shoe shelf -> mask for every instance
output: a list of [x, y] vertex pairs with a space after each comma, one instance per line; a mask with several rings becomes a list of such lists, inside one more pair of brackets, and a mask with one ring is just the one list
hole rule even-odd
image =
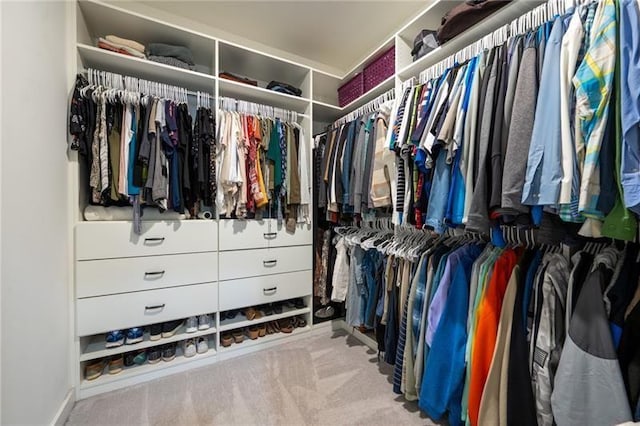
[[81, 362], [107, 357], [123, 353], [134, 351], [181, 341], [192, 338], [196, 338], [217, 333], [215, 326], [205, 330], [200, 330], [190, 333], [186, 333], [186, 327], [183, 323], [173, 336], [166, 338], [160, 338], [159, 340], [151, 341], [149, 332], [144, 333], [143, 341], [135, 344], [129, 345], [125, 344], [114, 348], [106, 348], [104, 334], [96, 335], [91, 337], [85, 349], [81, 354], [79, 360]]
[[308, 307], [299, 309], [287, 307], [283, 307], [283, 312], [279, 314], [266, 315], [258, 319], [248, 320], [242, 315], [239, 312], [236, 317], [232, 319], [227, 319], [220, 322], [220, 326], [219, 328], [220, 332], [241, 328], [281, 319], [283, 318], [306, 314], [307, 314], [312, 310]]
[[[207, 359], [215, 356], [217, 352], [214, 348], [216, 343], [214, 339], [208, 339], [209, 348], [207, 352], [201, 354], [197, 354], [191, 357], [185, 357], [181, 345], [177, 345], [175, 358], [170, 361], [165, 361], [161, 359], [158, 362], [151, 364], [147, 361], [144, 365], [125, 366], [119, 373], [113, 374], [108, 374], [108, 366], [106, 366], [102, 375], [93, 380], [82, 379], [80, 386], [80, 390], [85, 390], [114, 383], [123, 380], [165, 369], [177, 367], [193, 362]], [[183, 339], [188, 339], [188, 337], [183, 337]]]
[[219, 349], [220, 353], [224, 353], [233, 351], [238, 350], [246, 349], [253, 346], [258, 345], [262, 345], [266, 343], [286, 338], [304, 333], [310, 331], [312, 328], [309, 324], [304, 327], [295, 328], [291, 333], [286, 333], [280, 332], [269, 335], [252, 340], [248, 336], [244, 335], [244, 339], [242, 343], [233, 343], [227, 347], [223, 347], [220, 345]]

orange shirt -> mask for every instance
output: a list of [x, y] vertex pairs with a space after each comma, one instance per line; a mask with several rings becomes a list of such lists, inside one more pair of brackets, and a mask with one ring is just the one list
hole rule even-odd
[[472, 426], [477, 426], [479, 410], [482, 394], [488, 374], [493, 356], [503, 299], [509, 279], [521, 253], [521, 249], [507, 249], [497, 260], [494, 266], [493, 272], [484, 296], [480, 303], [476, 314], [477, 322], [476, 333], [474, 337], [474, 343], [471, 358], [471, 372], [468, 407], [470, 421]]

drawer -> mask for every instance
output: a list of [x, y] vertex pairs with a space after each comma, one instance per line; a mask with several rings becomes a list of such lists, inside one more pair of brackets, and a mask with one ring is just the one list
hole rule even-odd
[[140, 257], [83, 261], [76, 262], [76, 297], [81, 298], [154, 289], [184, 285], [217, 281], [217, 252], [212, 252], [175, 255]]
[[263, 248], [268, 248], [269, 238], [271, 237], [270, 232], [269, 220], [258, 221], [256, 220], [223, 220], [219, 220], [220, 250], [237, 250]]
[[297, 246], [304, 245], [311, 245], [313, 242], [313, 234], [311, 225], [307, 225], [301, 224], [297, 225], [295, 233], [291, 233], [287, 232], [284, 225], [278, 226], [277, 222], [274, 220], [271, 227], [271, 232], [272, 236], [269, 240], [269, 247]]
[[220, 311], [258, 305], [298, 297], [306, 296], [312, 294], [312, 271], [305, 271], [233, 280], [219, 282], [220, 288], [219, 294], [220, 298]]
[[81, 223], [76, 226], [76, 260], [84, 260], [183, 253], [217, 251], [217, 225], [215, 221], [205, 220], [184, 221], [142, 222], [142, 235], [134, 234], [132, 222], [115, 222]]
[[118, 329], [123, 329], [183, 318], [195, 315], [216, 312], [218, 307], [218, 283], [212, 283], [202, 284], [99, 297], [80, 299], [76, 301], [77, 332], [79, 337], [96, 334]]
[[224, 280], [257, 276], [305, 270], [309, 270], [313, 268], [313, 251], [312, 246], [305, 246], [301, 247], [288, 247], [220, 252], [220, 280]]

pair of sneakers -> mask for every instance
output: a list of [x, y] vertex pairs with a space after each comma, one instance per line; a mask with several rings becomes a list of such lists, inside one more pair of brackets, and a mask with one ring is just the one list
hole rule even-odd
[[172, 361], [176, 355], [176, 343], [171, 343], [164, 345], [160, 346], [156, 346], [149, 349], [147, 353], [147, 359], [150, 364], [154, 364], [160, 361], [161, 359], [166, 362]]
[[197, 317], [195, 316], [189, 317], [186, 321], [186, 330], [185, 328], [186, 333], [193, 333], [199, 330], [206, 330], [210, 328], [212, 323], [212, 319], [211, 319], [210, 315], [204, 314]]
[[183, 342], [183, 352], [184, 356], [188, 358], [196, 355], [196, 353], [201, 354], [208, 352], [208, 339], [205, 337], [201, 337], [196, 340], [194, 339], [188, 339]]
[[175, 320], [173, 321], [168, 321], [168, 322], [152, 324], [149, 328], [151, 341], [156, 341], [162, 338], [168, 338], [173, 336], [178, 330], [183, 323], [183, 320]]
[[124, 332], [121, 330], [114, 330], [107, 333], [105, 337], [105, 344], [106, 348], [113, 348], [121, 346], [125, 344], [129, 345], [141, 342], [143, 341], [143, 329], [139, 327], [134, 327], [129, 329]]

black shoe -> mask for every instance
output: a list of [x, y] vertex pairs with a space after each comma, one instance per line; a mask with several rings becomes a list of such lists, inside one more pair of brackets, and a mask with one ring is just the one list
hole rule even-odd
[[176, 352], [176, 343], [172, 343], [167, 345], [162, 349], [162, 359], [167, 362], [171, 361], [175, 358]]
[[226, 318], [228, 319], [232, 319], [236, 317], [239, 312], [238, 310], [231, 310], [226, 312]]
[[261, 309], [265, 316], [273, 315], [273, 307], [271, 303], [264, 305], [261, 308]]
[[134, 359], [137, 353], [138, 352], [129, 352], [124, 354], [124, 365], [127, 367], [133, 366], [134, 364]]
[[296, 309], [303, 309], [305, 306], [304, 302], [302, 298], [297, 298], [292, 300], [293, 304]]
[[283, 311], [283, 304], [281, 303], [277, 303], [273, 304], [273, 309], [276, 314], [281, 314]]
[[155, 341], [159, 340], [162, 336], [162, 323], [156, 323], [158, 324], [153, 324], [149, 326], [150, 335], [150, 339], [151, 341]]
[[176, 332], [183, 322], [183, 320], [174, 320], [176, 321], [171, 321], [163, 323], [162, 326], [162, 337], [165, 338], [172, 337]]
[[154, 364], [158, 362], [159, 362], [162, 357], [161, 348], [159, 347], [153, 347], [148, 350], [147, 355], [147, 359], [150, 364]]
[[225, 312], [220, 312], [219, 317], [220, 315], [220, 321], [224, 321], [227, 317], [227, 313]]

